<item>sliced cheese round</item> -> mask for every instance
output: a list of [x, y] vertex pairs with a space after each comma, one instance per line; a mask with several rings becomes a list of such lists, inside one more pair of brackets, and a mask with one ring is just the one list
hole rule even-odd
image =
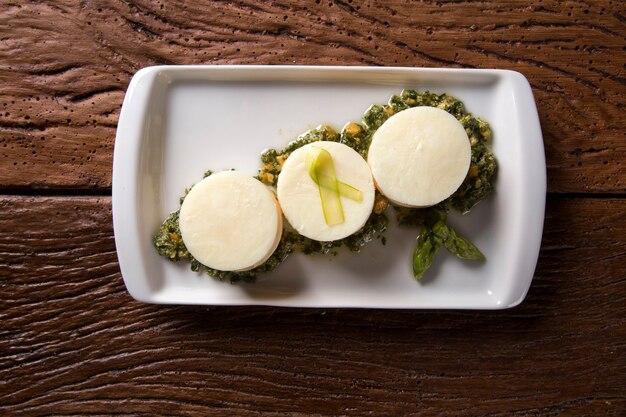
[[471, 162], [471, 146], [463, 125], [453, 116], [447, 112], [438, 108], [424, 106], [411, 108], [397, 113], [384, 122], [374, 135], [368, 153], [368, 161], [378, 189], [391, 201], [399, 205], [411, 207], [423, 207], [435, 205], [448, 197], [456, 191], [465, 179]]
[[282, 214], [273, 193], [261, 182], [243, 173], [236, 171], [222, 171], [211, 175], [193, 186], [185, 198], [180, 210], [179, 222], [182, 238], [191, 255], [204, 265], [220, 271], [242, 271], [251, 269], [263, 263], [276, 249], [282, 234]]
[[[347, 237], [362, 228], [372, 212], [375, 194], [375, 189], [371, 172], [367, 163], [358, 153], [348, 146], [336, 142], [318, 141], [304, 146], [294, 151], [286, 160], [278, 177], [277, 190], [277, 196], [286, 219], [298, 233], [308, 238], [320, 241], [333, 241]], [[340, 198], [344, 219], [343, 223], [328, 225], [325, 219], [319, 187], [313, 180], [306, 165], [307, 155], [311, 155], [312, 147], [324, 149], [331, 155], [337, 180], [361, 191], [363, 199], [359, 202], [341, 195]]]

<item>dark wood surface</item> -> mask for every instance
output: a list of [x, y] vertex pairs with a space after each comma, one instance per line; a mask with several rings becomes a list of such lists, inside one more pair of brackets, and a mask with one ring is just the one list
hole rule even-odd
[[[626, 174], [626, 8], [621, 1], [427, 1], [423, 2], [293, 1], [64, 1], [0, 1], [0, 415], [360, 415], [471, 416], [626, 415]], [[111, 164], [117, 118], [128, 82], [136, 70], [153, 64], [303, 64], [502, 68], [521, 71], [532, 84], [541, 120], [548, 166], [548, 199], [542, 247], [533, 283], [526, 300], [517, 308], [496, 312], [448, 311], [310, 310], [253, 307], [181, 307], [145, 305], [133, 300], [125, 290], [117, 262], [111, 220]]]

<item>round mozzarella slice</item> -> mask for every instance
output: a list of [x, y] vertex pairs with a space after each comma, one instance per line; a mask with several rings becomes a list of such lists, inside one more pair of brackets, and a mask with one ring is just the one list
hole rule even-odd
[[[278, 177], [277, 190], [277, 196], [286, 219], [299, 234], [318, 241], [333, 241], [347, 237], [362, 228], [372, 212], [374, 201], [375, 189], [371, 172], [367, 163], [358, 153], [348, 146], [336, 142], [318, 141], [304, 146], [294, 151], [286, 160]], [[341, 203], [345, 222], [329, 226], [326, 222], [322, 206], [319, 187], [312, 179], [306, 166], [307, 156], [311, 150], [311, 146], [324, 149], [329, 152], [332, 158], [337, 180], [360, 190], [362, 194], [362, 201], [357, 201], [341, 196]]]
[[204, 265], [217, 270], [226, 271], [240, 271], [252, 269], [265, 261], [275, 250], [280, 240], [282, 232], [282, 214], [273, 193], [259, 181], [243, 173], [235, 171], [221, 171], [202, 180], [191, 189], [185, 198], [180, 210], [179, 222], [182, 238], [191, 255]]
[[464, 128], [456, 118], [447, 112], [437, 108], [424, 106], [407, 109], [394, 115], [384, 122], [374, 135], [368, 153], [368, 161], [378, 189], [390, 200], [399, 205], [414, 207], [432, 206], [444, 200], [457, 190], [466, 177], [471, 161], [471, 146]]

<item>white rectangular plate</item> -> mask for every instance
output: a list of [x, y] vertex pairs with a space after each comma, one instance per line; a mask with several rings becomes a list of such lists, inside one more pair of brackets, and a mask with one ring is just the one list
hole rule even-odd
[[[113, 171], [113, 216], [116, 246], [123, 278], [130, 294], [138, 300], [153, 303], [227, 305], [260, 305], [317, 307], [500, 309], [515, 306], [524, 299], [534, 274], [542, 233], [546, 188], [545, 155], [536, 107], [528, 81], [519, 73], [499, 70], [345, 67], [223, 66], [162, 66], [142, 69], [132, 79], [123, 104], [115, 144]], [[277, 271], [260, 277], [256, 283], [235, 285], [192, 272], [186, 262], [173, 263], [159, 257], [150, 240], [162, 221], [177, 208], [185, 188], [202, 179], [204, 171], [234, 168], [256, 175], [261, 151], [269, 147], [282, 148], [302, 132], [324, 123], [339, 129], [348, 121], [358, 121], [371, 103], [383, 103], [405, 88], [445, 92], [462, 99], [468, 111], [490, 122], [493, 130], [493, 150], [500, 164], [495, 193], [465, 216], [451, 215], [450, 223], [482, 249], [488, 260], [484, 263], [462, 262], [442, 249], [421, 283], [413, 280], [411, 269], [411, 256], [418, 230], [390, 226], [386, 245], [374, 241], [359, 254], [341, 253], [337, 256], [317, 256], [291, 255]], [[387, 217], [395, 218], [391, 207]]]

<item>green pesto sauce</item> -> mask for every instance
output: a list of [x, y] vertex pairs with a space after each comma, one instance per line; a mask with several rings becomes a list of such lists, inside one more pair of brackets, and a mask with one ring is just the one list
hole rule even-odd
[[159, 254], [172, 261], [188, 260], [191, 265], [191, 270], [195, 272], [204, 272], [221, 280], [229, 281], [233, 283], [242, 282], [252, 282], [258, 274], [274, 271], [289, 255], [295, 252], [301, 252], [308, 255], [315, 254], [336, 254], [335, 250], [344, 245], [351, 251], [357, 252], [367, 244], [376, 238], [381, 237], [386, 229], [387, 221], [386, 216], [373, 214], [363, 228], [354, 234], [344, 239], [332, 242], [321, 242], [310, 239], [291, 231], [284, 231], [277, 248], [265, 262], [252, 270], [239, 272], [221, 271], [210, 268], [197, 261], [188, 251], [182, 239], [179, 227], [179, 209], [166, 219], [152, 240]]
[[[377, 130], [391, 115], [411, 107], [428, 106], [440, 108], [455, 116], [464, 126], [469, 138], [472, 152], [471, 163], [466, 179], [452, 196], [435, 206], [421, 209], [416, 209], [394, 206], [399, 226], [424, 226], [444, 217], [451, 208], [464, 214], [493, 191], [497, 168], [497, 161], [488, 146], [491, 138], [491, 130], [488, 123], [466, 111], [462, 102], [453, 96], [407, 89], [389, 99], [387, 104], [374, 104], [367, 109], [361, 121], [347, 123], [339, 133], [329, 126], [323, 125], [304, 133], [281, 150], [267, 149], [261, 155], [261, 165], [257, 179], [269, 186], [276, 186], [284, 162], [293, 151], [307, 144], [318, 141], [330, 141], [342, 143], [352, 148], [366, 159], [372, 137]], [[387, 241], [383, 235], [387, 227], [387, 217], [375, 205], [375, 210], [361, 230], [346, 238], [332, 242], [320, 242], [309, 239], [290, 230], [284, 230], [281, 240], [277, 248], [267, 261], [250, 271], [240, 272], [217, 271], [201, 264], [190, 255], [182, 240], [178, 226], [179, 210], [169, 215], [152, 240], [159, 254], [172, 261], [189, 260], [192, 271], [203, 271], [221, 280], [226, 280], [232, 283], [253, 281], [257, 274], [274, 271], [291, 253], [300, 252], [307, 254], [336, 254], [336, 249], [343, 246], [354, 252], [359, 251], [366, 245], [379, 237], [384, 245]], [[377, 203], [381, 197], [386, 208], [387, 200], [377, 193]], [[189, 189], [185, 189], [185, 195], [180, 199], [181, 205]], [[212, 174], [208, 170], [204, 177]]]
[[[174, 211], [176, 212], [171, 213], [161, 226], [153, 238], [153, 242], [159, 254], [160, 255], [172, 261], [177, 261], [185, 259], [189, 261], [191, 265], [191, 270], [195, 272], [205, 272], [221, 280], [226, 280], [234, 283], [242, 281], [247, 282], [254, 281], [255, 276], [260, 273], [273, 271], [284, 261], [289, 254], [293, 253], [295, 246], [295, 233], [289, 232], [284, 234], [277, 248], [271, 256], [262, 264], [252, 270], [241, 272], [220, 271], [208, 267], [202, 264], [193, 257], [188, 251], [182, 239], [179, 227], [179, 210]], [[182, 196], [181, 203], [184, 198]]]

